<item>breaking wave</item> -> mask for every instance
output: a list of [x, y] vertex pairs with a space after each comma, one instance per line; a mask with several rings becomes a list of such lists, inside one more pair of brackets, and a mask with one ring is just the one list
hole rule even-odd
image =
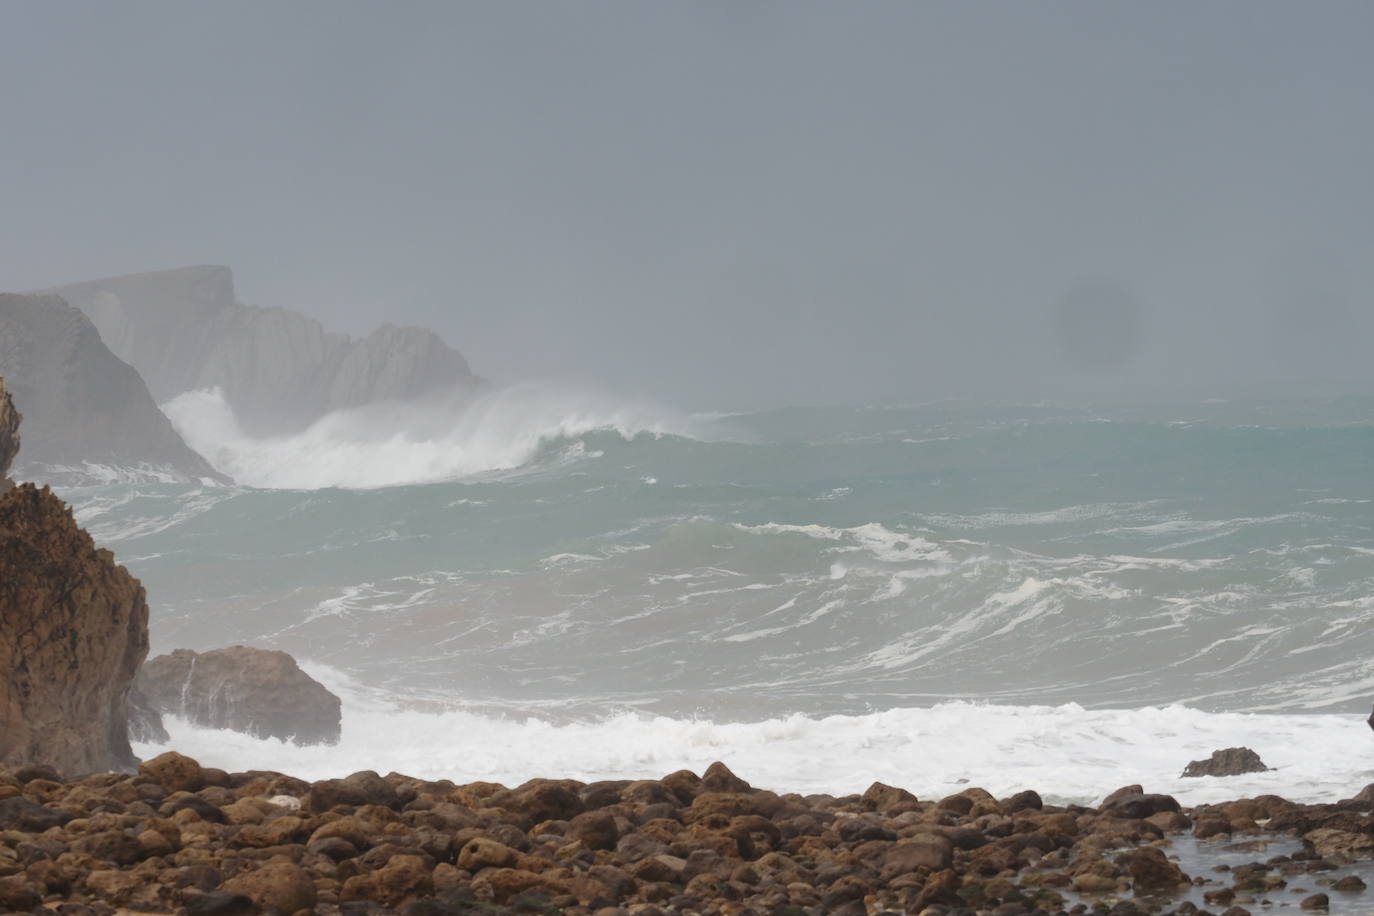
[[375, 488], [437, 482], [526, 467], [534, 463], [595, 456], [583, 438], [595, 432], [609, 432], [626, 441], [642, 435], [696, 436], [709, 420], [689, 417], [657, 406], [529, 383], [483, 392], [409, 402], [388, 402], [332, 412], [299, 433], [262, 438], [245, 435], [219, 388], [182, 393], [161, 407], [188, 444], [240, 484], [267, 489]]
[[[426, 711], [407, 708], [365, 689], [330, 667], [306, 663], [307, 669], [343, 699], [342, 738], [338, 745], [308, 747], [226, 731], [198, 728], [173, 717], [167, 720], [171, 746], [207, 764], [231, 770], [273, 769], [310, 779], [336, 778], [363, 768], [462, 782], [487, 779], [513, 786], [533, 777], [570, 777], [583, 780], [655, 778], [684, 767], [701, 773], [713, 760], [723, 760], [754, 785], [779, 791], [859, 793], [875, 780], [908, 788], [922, 798], [939, 798], [976, 784], [1001, 798], [1031, 786], [1055, 802], [1094, 804], [1120, 785], [1138, 783], [1192, 805], [1273, 792], [1299, 801], [1328, 802], [1347, 797], [1374, 777], [1363, 753], [1352, 750], [1371, 741], [1362, 724], [1345, 716], [1210, 713], [1182, 706], [1088, 710], [1076, 704], [1021, 706], [956, 702], [854, 715], [790, 715], [742, 723], [622, 712], [562, 723], [538, 717], [457, 709]], [[1272, 770], [1225, 779], [1179, 778], [1188, 760], [1206, 758], [1216, 746], [1253, 746]], [[162, 746], [141, 743], [134, 750], [146, 758], [162, 751]]]

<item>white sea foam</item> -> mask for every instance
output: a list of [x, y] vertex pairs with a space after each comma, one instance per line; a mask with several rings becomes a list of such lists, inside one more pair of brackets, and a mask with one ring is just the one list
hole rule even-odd
[[[171, 746], [207, 764], [233, 770], [267, 767], [310, 779], [337, 777], [363, 768], [459, 781], [490, 780], [512, 785], [536, 776], [565, 776], [584, 780], [657, 777], [684, 767], [700, 772], [714, 760], [723, 760], [752, 784], [780, 791], [859, 793], [875, 780], [908, 788], [922, 798], [936, 798], [976, 784], [1001, 797], [1029, 787], [1054, 800], [1093, 803], [1120, 785], [1136, 783], [1192, 804], [1270, 793], [1309, 803], [1350, 797], [1374, 779], [1374, 738], [1358, 716], [1209, 713], [1180, 706], [1122, 710], [1085, 709], [1075, 704], [1052, 706], [979, 705], [959, 702], [847, 716], [812, 717], [797, 715], [752, 722], [731, 723], [620, 713], [594, 721], [559, 724], [540, 718], [504, 718], [467, 711], [425, 712], [406, 710], [356, 687], [328, 668], [306, 666], [344, 698], [343, 737], [338, 746], [304, 747], [222, 731], [195, 728], [173, 717], [167, 721]], [[1218, 747], [1251, 746], [1273, 770], [1239, 777], [1181, 779], [1182, 767]], [[144, 757], [161, 752], [162, 747], [140, 743], [134, 750]]]
[[[219, 469], [244, 485], [274, 489], [369, 488], [450, 480], [487, 472], [520, 468], [535, 460], [549, 443], [576, 438], [597, 431], [613, 431], [628, 439], [640, 434], [694, 435], [704, 423], [649, 404], [636, 404], [597, 395], [529, 383], [466, 396], [374, 405], [332, 412], [297, 434], [258, 439], [244, 434], [219, 389], [186, 392], [162, 407], [184, 439]], [[567, 458], [595, 457], [580, 443], [570, 441]]]

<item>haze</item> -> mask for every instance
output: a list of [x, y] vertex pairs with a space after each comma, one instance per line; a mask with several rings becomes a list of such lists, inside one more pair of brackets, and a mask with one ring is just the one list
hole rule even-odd
[[721, 3], [8, 3], [1, 8], [0, 289], [21, 290], [114, 274], [202, 263], [232, 265], [241, 301], [300, 309], [355, 335], [384, 320], [433, 326], [489, 378], [565, 377], [697, 409], [825, 402], [907, 402], [949, 397], [1111, 397], [1156, 392], [1202, 397], [1265, 391], [1369, 392], [1374, 386], [1368, 343], [1374, 330], [1374, 54], [1374, 7], [1366, 3]]

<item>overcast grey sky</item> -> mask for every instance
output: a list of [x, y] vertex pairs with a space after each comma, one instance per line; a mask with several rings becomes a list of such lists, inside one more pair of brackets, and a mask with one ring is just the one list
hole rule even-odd
[[0, 2], [0, 288], [17, 289], [201, 262], [233, 266], [241, 301], [297, 308], [354, 334], [385, 320], [434, 326], [484, 374], [500, 381], [542, 374], [583, 379], [688, 407], [1114, 392], [1160, 385], [1222, 395], [1259, 382], [1374, 389], [1374, 3], [1356, 2], [1003, 2], [815, 3], [726, 0], [688, 3]]

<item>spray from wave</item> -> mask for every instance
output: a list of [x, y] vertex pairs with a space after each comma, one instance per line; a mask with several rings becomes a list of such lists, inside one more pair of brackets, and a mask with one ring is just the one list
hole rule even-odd
[[457, 394], [407, 402], [388, 402], [332, 412], [297, 434], [255, 439], [245, 434], [219, 389], [190, 391], [161, 406], [185, 441], [238, 483], [267, 489], [372, 488], [436, 482], [524, 467], [547, 456], [555, 444], [566, 443], [556, 457], [575, 458], [588, 454], [581, 437], [598, 431], [613, 432], [628, 441], [639, 435], [699, 435], [705, 422], [653, 405], [613, 399], [603, 395], [531, 383], [485, 391], [477, 395]]

